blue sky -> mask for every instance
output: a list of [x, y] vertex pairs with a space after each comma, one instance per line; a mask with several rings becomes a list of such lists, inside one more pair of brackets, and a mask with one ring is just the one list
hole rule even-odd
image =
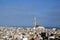
[[4, 25], [13, 26], [33, 26], [33, 21], [35, 16], [37, 20], [37, 25], [51, 26], [55, 26], [59, 27], [60, 25], [60, 0], [0, 0], [0, 25]]

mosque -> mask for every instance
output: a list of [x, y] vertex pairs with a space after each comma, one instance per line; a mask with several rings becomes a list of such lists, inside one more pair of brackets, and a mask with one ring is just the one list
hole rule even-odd
[[44, 30], [46, 29], [41, 25], [37, 26], [36, 23], [36, 18], [34, 18], [34, 25], [33, 29], [37, 29]]

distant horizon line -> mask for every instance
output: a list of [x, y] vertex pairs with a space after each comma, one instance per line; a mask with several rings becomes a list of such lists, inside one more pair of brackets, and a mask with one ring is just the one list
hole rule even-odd
[[[7, 26], [12, 27], [10, 26], [15, 27], [19, 27], [20, 26], [24, 27], [25, 26], [25, 27], [30, 26], [28, 27], [33, 27], [33, 25], [29, 26], [29, 25], [17, 25], [19, 26], [15, 25], [0, 25], [1, 26]], [[46, 25], [48, 26], [41, 25], [37, 25], [35, 26], [39, 26], [50, 27], [58, 27], [60, 26], [56, 26]]]
[[[1, 27], [8, 27], [19, 28], [33, 28], [35, 26], [0, 26]], [[49, 26], [50, 27], [46, 26], [42, 26], [48, 29], [57, 28], [55, 29], [60, 29], [60, 27], [57, 27], [53, 26], [55, 27]]]

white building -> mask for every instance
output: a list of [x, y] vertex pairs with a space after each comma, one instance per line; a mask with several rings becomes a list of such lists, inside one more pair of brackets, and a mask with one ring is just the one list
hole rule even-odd
[[43, 33], [45, 31], [45, 27], [41, 26], [39, 26], [35, 29], [42, 31]]

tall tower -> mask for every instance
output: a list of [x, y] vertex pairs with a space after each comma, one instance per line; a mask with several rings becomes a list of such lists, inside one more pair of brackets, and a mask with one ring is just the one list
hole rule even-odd
[[34, 16], [34, 28], [36, 28], [36, 18]]

